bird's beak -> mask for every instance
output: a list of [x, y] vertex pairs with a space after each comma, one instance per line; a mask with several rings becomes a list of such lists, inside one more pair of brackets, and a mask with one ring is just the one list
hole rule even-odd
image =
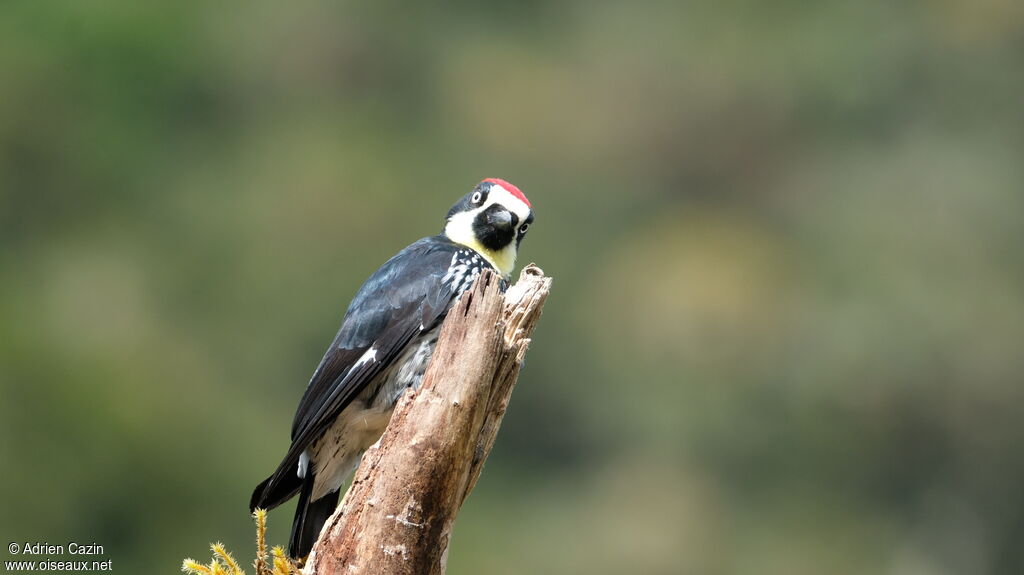
[[499, 209], [489, 210], [487, 213], [487, 223], [498, 229], [507, 230], [511, 228], [512, 216], [508, 210], [499, 206]]

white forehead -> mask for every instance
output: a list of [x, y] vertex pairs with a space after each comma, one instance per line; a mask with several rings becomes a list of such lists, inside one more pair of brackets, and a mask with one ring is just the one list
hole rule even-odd
[[516, 214], [520, 223], [524, 222], [531, 212], [531, 208], [522, 200], [497, 183], [491, 183], [491, 185], [486, 203], [479, 209], [481, 211], [496, 203], [500, 204], [510, 211]]

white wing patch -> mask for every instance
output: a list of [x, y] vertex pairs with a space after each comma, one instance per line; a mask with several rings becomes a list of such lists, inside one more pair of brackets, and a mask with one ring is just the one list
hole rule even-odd
[[353, 369], [361, 366], [372, 361], [376, 361], [377, 350], [375, 346], [368, 349], [360, 358], [353, 367]]

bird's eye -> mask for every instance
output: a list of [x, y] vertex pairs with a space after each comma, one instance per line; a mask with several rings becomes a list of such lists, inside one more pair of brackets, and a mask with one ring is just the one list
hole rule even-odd
[[478, 191], [474, 193], [471, 199], [471, 203], [475, 204], [480, 202], [482, 198], [482, 193]]
[[520, 233], [525, 233], [528, 229], [530, 225], [529, 223], [524, 223], [519, 229]]

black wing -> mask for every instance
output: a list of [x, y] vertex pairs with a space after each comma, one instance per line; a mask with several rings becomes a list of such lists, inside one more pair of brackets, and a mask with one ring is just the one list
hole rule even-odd
[[293, 485], [300, 455], [320, 437], [344, 408], [383, 370], [393, 362], [416, 335], [434, 328], [442, 320], [458, 289], [445, 276], [459, 250], [464, 248], [441, 236], [423, 239], [411, 245], [389, 260], [364, 283], [350, 305], [339, 331], [314, 373], [296, 412], [292, 428], [292, 443], [287, 454], [275, 472], [254, 495], [253, 506], [270, 508], [291, 497], [293, 490], [278, 488]]

